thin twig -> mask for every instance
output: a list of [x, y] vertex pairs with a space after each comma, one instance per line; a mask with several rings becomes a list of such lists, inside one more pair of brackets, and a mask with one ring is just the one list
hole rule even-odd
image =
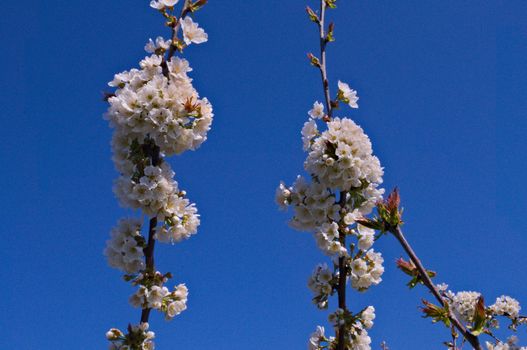
[[[155, 250], [155, 235], [157, 224], [157, 217], [152, 217], [149, 222], [149, 232], [147, 246], [143, 250], [145, 258], [145, 272], [153, 276], [156, 272], [155, 267], [154, 248]], [[159, 166], [161, 162], [160, 151], [159, 147], [154, 145], [150, 145], [148, 152], [149, 157], [151, 160], [151, 166]], [[145, 323], [148, 322], [151, 309], [150, 308], [142, 309], [141, 316], [141, 323]]]
[[323, 86], [326, 105], [328, 112], [327, 114], [330, 120], [332, 116], [332, 110], [331, 99], [330, 95], [329, 82], [327, 77], [326, 56], [326, 49], [327, 43], [325, 29], [325, 20], [326, 4], [325, 0], [320, 0], [320, 14], [318, 24], [319, 28], [320, 42], [320, 64], [319, 68], [321, 73], [322, 82]]
[[[436, 286], [435, 286], [423, 265], [404, 236], [400, 227], [397, 226], [389, 231], [394, 235], [417, 268], [424, 285], [429, 289], [436, 299], [444, 308], [445, 302]], [[482, 350], [478, 337], [475, 336], [469, 331], [465, 327], [452, 312], [448, 307], [449, 317], [451, 322], [471, 345], [475, 350]]]
[[[321, 75], [322, 83], [327, 111], [327, 121], [331, 120], [333, 109], [330, 96], [329, 82], [327, 77], [326, 56], [326, 51], [327, 41], [325, 27], [326, 0], [320, 0], [320, 11], [319, 18], [317, 22], [319, 28], [320, 54], [320, 61], [319, 68]], [[347, 276], [346, 257], [339, 257], [338, 262], [339, 277], [337, 293], [338, 295], [338, 307], [343, 310], [347, 310], [346, 301], [346, 284]], [[338, 335], [337, 350], [345, 350], [345, 325], [340, 325], [338, 331]], [[340, 230], [339, 237], [340, 244], [344, 247], [346, 246], [346, 234], [344, 230]], [[341, 191], [339, 199], [339, 203], [341, 207], [344, 207], [346, 200], [346, 191]], [[342, 222], [338, 225], [342, 227]]]

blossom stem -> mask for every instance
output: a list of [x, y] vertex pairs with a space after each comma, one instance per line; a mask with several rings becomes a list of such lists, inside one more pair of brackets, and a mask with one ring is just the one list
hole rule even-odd
[[[147, 246], [143, 250], [145, 258], [145, 269], [146, 273], [153, 275], [155, 274], [155, 260], [154, 256], [155, 242], [155, 235], [157, 224], [157, 217], [155, 216], [150, 219], [149, 224], [149, 230]], [[147, 152], [151, 160], [151, 166], [159, 166], [161, 162], [160, 154], [160, 150], [158, 146], [154, 145], [149, 145]], [[149, 308], [143, 308], [141, 314], [141, 323], [146, 323], [148, 322], [151, 309]]]
[[320, 14], [318, 24], [319, 28], [320, 40], [320, 64], [319, 69], [320, 69], [324, 93], [328, 117], [331, 119], [332, 115], [332, 109], [330, 93], [329, 84], [327, 76], [326, 59], [326, 49], [327, 43], [325, 29], [325, 20], [326, 4], [325, 0], [320, 0]]
[[[347, 309], [346, 302], [346, 284], [347, 276], [346, 257], [339, 257], [338, 264], [339, 271], [338, 294], [338, 304], [340, 309], [345, 310]], [[338, 337], [337, 350], [344, 350], [345, 338], [345, 325], [340, 325], [338, 333]], [[342, 229], [339, 235], [339, 240], [340, 244], [344, 247], [346, 246], [346, 235]], [[340, 195], [339, 203], [341, 207], [345, 207], [346, 197], [346, 192], [342, 191]]]
[[[398, 226], [389, 230], [399, 242], [416, 267], [424, 284], [430, 291], [436, 299], [443, 307], [447, 306], [439, 291], [431, 279], [423, 265], [405, 237], [400, 227]], [[474, 335], [468, 330], [466, 328], [452, 312], [448, 307], [449, 318], [451, 322], [471, 345], [475, 350], [482, 350], [478, 337]]]

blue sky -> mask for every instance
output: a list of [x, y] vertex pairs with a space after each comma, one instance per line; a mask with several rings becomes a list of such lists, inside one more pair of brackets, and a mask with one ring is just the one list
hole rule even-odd
[[[455, 290], [479, 290], [491, 301], [505, 292], [527, 304], [525, 277], [527, 237], [527, 190], [525, 186], [527, 47], [526, 2], [516, 1], [339, 1], [339, 9], [329, 13], [336, 26], [336, 43], [329, 47], [329, 79], [348, 81], [360, 94], [360, 110], [340, 112], [355, 119], [370, 136], [385, 170], [385, 188], [400, 187], [405, 209], [405, 232], [426, 265]], [[120, 279], [120, 273], [107, 267], [102, 251], [110, 229], [124, 213], [110, 190], [116, 174], [110, 159], [110, 130], [101, 116], [107, 107], [100, 97], [114, 73], [134, 67], [145, 54], [141, 49], [148, 38], [168, 34], [157, 13], [149, 9], [147, 1], [32, 1], [4, 3], [0, 19], [3, 49], [0, 61], [4, 69], [0, 83], [4, 133], [0, 141], [2, 193], [2, 226], [0, 307], [0, 348], [35, 349], [106, 349], [105, 331], [112, 326], [122, 327], [139, 319], [139, 312], [126, 302], [133, 289]], [[305, 283], [315, 264], [325, 260], [309, 234], [294, 231], [285, 224], [289, 215], [277, 210], [273, 201], [275, 187], [281, 179], [289, 183], [303, 170], [300, 129], [314, 100], [322, 98], [318, 72], [308, 65], [305, 54], [317, 50], [317, 32], [304, 13], [305, 1], [235, 1], [212, 1], [196, 18], [209, 33], [209, 43], [187, 49], [196, 89], [214, 104], [215, 120], [207, 142], [197, 151], [170, 159], [178, 181], [198, 206], [203, 220], [198, 235], [180, 245], [161, 245], [156, 253], [159, 270], [174, 272], [174, 283], [185, 282], [190, 290], [189, 309], [169, 324], [157, 316], [152, 319], [159, 349], [304, 349], [307, 338], [317, 324], [325, 324], [326, 314], [315, 309]], [[353, 293], [348, 300], [355, 310], [372, 303], [377, 309], [376, 325], [371, 333], [375, 346], [385, 339], [392, 349], [441, 349], [441, 341], [448, 339], [448, 329], [421, 318], [417, 309], [424, 290], [406, 290], [406, 277], [396, 270], [393, 261], [404, 253], [391, 236], [376, 243], [387, 261], [383, 283], [364, 294]]]

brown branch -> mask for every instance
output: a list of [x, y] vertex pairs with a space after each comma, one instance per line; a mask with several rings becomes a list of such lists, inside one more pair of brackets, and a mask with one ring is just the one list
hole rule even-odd
[[[447, 306], [437, 287], [435, 286], [423, 265], [404, 236], [402, 231], [399, 226], [390, 229], [390, 231], [399, 242], [410, 258], [418, 270], [424, 285], [429, 289], [436, 299], [443, 307]], [[452, 312], [448, 306], [449, 318], [451, 322], [471, 345], [475, 350], [482, 350], [478, 337], [474, 336], [458, 319]]]
[[320, 14], [319, 19], [317, 23], [319, 27], [320, 43], [320, 63], [319, 67], [321, 75], [324, 92], [325, 100], [328, 113], [327, 114], [330, 120], [332, 116], [332, 110], [331, 99], [330, 95], [329, 82], [327, 77], [326, 56], [326, 49], [327, 43], [325, 29], [325, 20], [326, 4], [325, 0], [320, 0]]
[[[154, 276], [155, 272], [156, 272], [155, 267], [154, 248], [155, 250], [155, 235], [157, 224], [157, 216], [155, 216], [150, 219], [149, 224], [149, 230], [147, 246], [143, 250], [145, 257], [145, 273]], [[161, 162], [160, 151], [159, 147], [154, 144], [149, 144], [146, 150], [148, 155], [151, 160], [151, 166], [159, 166]], [[144, 323], [148, 322], [151, 309], [150, 308], [142, 309], [140, 322]]]
[[[333, 108], [330, 95], [329, 82], [327, 77], [326, 54], [327, 41], [325, 27], [325, 16], [327, 5], [325, 0], [320, 0], [320, 14], [317, 22], [319, 29], [320, 55], [320, 64], [318, 65], [321, 75], [322, 83], [327, 111], [327, 118], [323, 118], [326, 122], [331, 120]], [[347, 274], [346, 257], [339, 257], [338, 262], [339, 277], [337, 293], [338, 295], [338, 306], [340, 309], [347, 310], [346, 301], [346, 286]], [[337, 334], [338, 339], [337, 344], [337, 350], [345, 350], [346, 325], [340, 325]], [[346, 235], [345, 230], [341, 229], [343, 225], [343, 222], [339, 222], [339, 242], [344, 248], [346, 245]], [[346, 192], [342, 191], [340, 194], [339, 203], [341, 207], [345, 207], [346, 196]]]
[[[346, 257], [339, 257], [338, 264], [339, 272], [338, 291], [337, 289], [338, 297], [338, 305], [340, 309], [347, 310], [346, 301], [346, 286], [347, 274]], [[345, 340], [345, 325], [340, 325], [338, 333], [338, 337], [337, 350], [344, 350]], [[342, 246], [346, 248], [346, 235], [345, 230], [341, 230], [339, 227], [339, 241]], [[340, 194], [339, 203], [341, 207], [345, 207], [346, 197], [346, 192], [342, 191]], [[343, 226], [346, 227], [342, 219], [339, 226]]]

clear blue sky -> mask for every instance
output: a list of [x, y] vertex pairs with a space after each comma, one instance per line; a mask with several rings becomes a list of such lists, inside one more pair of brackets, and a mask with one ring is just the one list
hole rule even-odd
[[[360, 109], [352, 115], [373, 139], [374, 149], [385, 168], [385, 187], [400, 186], [405, 210], [405, 232], [424, 262], [455, 290], [481, 290], [489, 301], [505, 292], [521, 300], [527, 310], [527, 286], [525, 282], [527, 259], [526, 119], [527, 99], [527, 3], [519, 1], [339, 1], [339, 11], [330, 13], [336, 24], [336, 43], [329, 47], [329, 78], [347, 81], [360, 92]], [[145, 54], [142, 47], [148, 38], [168, 34], [158, 14], [148, 8], [148, 1], [5, 1], [0, 18], [2, 76], [0, 80], [3, 134], [0, 140], [2, 224], [0, 310], [0, 349], [105, 349], [104, 332], [111, 326], [122, 327], [139, 319], [139, 312], [126, 302], [133, 289], [121, 280], [119, 272], [108, 267], [102, 253], [109, 230], [124, 213], [110, 190], [116, 174], [110, 159], [110, 130], [101, 116], [107, 107], [100, 96], [114, 73], [134, 67]], [[290, 183], [302, 169], [300, 129], [314, 100], [322, 98], [318, 72], [308, 65], [305, 54], [317, 49], [316, 29], [307, 20], [303, 9], [306, 1], [211, 1], [196, 19], [209, 33], [210, 42], [187, 50], [197, 89], [214, 104], [215, 120], [207, 142], [198, 151], [170, 159], [179, 182], [197, 204], [203, 219], [198, 235], [177, 246], [163, 245], [157, 251], [158, 268], [174, 272], [174, 282], [186, 282], [190, 289], [189, 309], [169, 324], [157, 316], [152, 319], [159, 349], [220, 349], [304, 349], [307, 338], [317, 324], [326, 324], [326, 314], [315, 309], [305, 282], [316, 263], [325, 260], [309, 234], [294, 231], [285, 225], [289, 215], [278, 211], [273, 201], [275, 187], [281, 179]], [[385, 339], [392, 349], [442, 349], [440, 342], [448, 337], [448, 330], [421, 318], [417, 310], [423, 290], [407, 291], [405, 278], [393, 265], [403, 251], [390, 236], [377, 243], [386, 260], [384, 282], [365, 294], [351, 294], [350, 303], [356, 309], [371, 303], [377, 308], [376, 325], [371, 333], [375, 346]]]

